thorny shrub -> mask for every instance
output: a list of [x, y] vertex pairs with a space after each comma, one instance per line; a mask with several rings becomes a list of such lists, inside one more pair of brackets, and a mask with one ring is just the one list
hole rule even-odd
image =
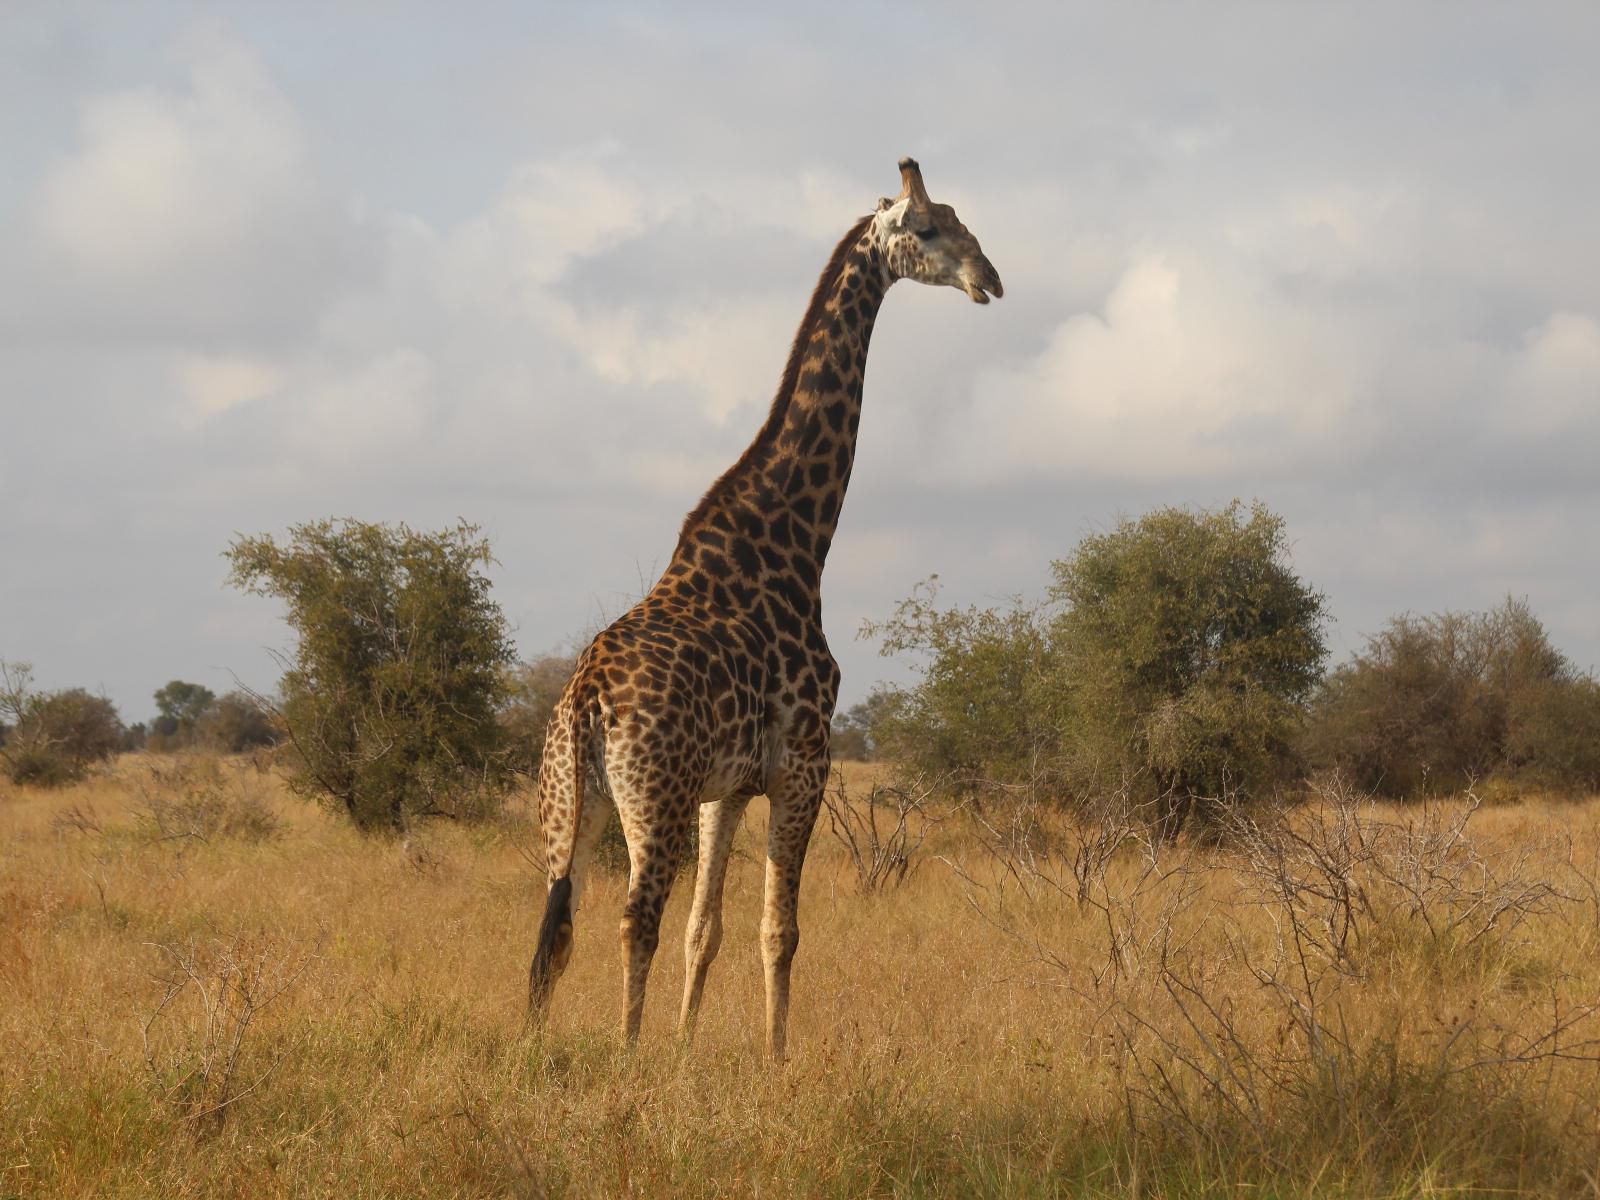
[[267, 798], [267, 785], [258, 773], [239, 766], [226, 770], [219, 760], [191, 755], [151, 767], [148, 779], [139, 783], [143, 801], [143, 816], [159, 840], [191, 839], [206, 842], [226, 837], [254, 844], [279, 837], [283, 824]]
[[149, 1082], [161, 1100], [202, 1139], [219, 1133], [232, 1107], [262, 1086], [280, 1061], [281, 1054], [264, 1063], [252, 1062], [246, 1038], [265, 1012], [300, 980], [317, 959], [316, 950], [280, 949], [264, 936], [239, 933], [204, 944], [193, 942], [154, 945], [162, 960], [153, 980], [163, 992], [141, 1031]]
[[863, 801], [850, 796], [843, 775], [838, 774], [831, 790], [823, 793], [831, 833], [847, 853], [855, 872], [858, 891], [865, 896], [901, 886], [917, 866], [914, 859], [932, 828], [942, 819], [929, 814], [927, 804], [936, 787], [921, 777], [899, 784], [873, 784]]
[[[1112, 800], [1099, 822], [1052, 820], [1025, 806], [1003, 823], [988, 816], [979, 824], [990, 869], [952, 861], [973, 908], [1091, 1008], [1095, 1028], [1117, 1063], [1129, 1121], [1146, 1134], [1164, 1133], [1214, 1147], [1250, 1142], [1266, 1157], [1309, 1130], [1329, 1131], [1358, 1159], [1405, 1156], [1440, 1113], [1532, 1111], [1524, 1086], [1561, 1087], [1578, 1107], [1593, 1090], [1555, 1067], [1600, 1063], [1600, 1004], [1563, 995], [1559, 962], [1530, 971], [1532, 922], [1579, 904], [1600, 913], [1600, 882], [1554, 843], [1492, 850], [1473, 835], [1481, 801], [1471, 792], [1458, 804], [1429, 803], [1393, 819], [1337, 781], [1317, 789], [1309, 805], [1268, 819], [1233, 816], [1229, 850], [1163, 852], [1125, 795]], [[1034, 932], [1033, 909], [1069, 903], [1086, 917], [1074, 945], [1065, 945]], [[1557, 863], [1577, 882], [1577, 895], [1561, 891], [1549, 877]]]

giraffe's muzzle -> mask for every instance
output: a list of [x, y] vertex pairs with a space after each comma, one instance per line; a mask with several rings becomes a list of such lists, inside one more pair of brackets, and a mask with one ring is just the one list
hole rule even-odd
[[1002, 298], [1004, 294], [1003, 286], [997, 272], [986, 257], [964, 265], [961, 275], [962, 286], [972, 300], [980, 304], [987, 304], [991, 297]]

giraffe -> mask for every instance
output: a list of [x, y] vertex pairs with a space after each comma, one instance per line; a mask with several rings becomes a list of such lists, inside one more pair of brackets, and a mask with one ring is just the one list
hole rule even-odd
[[750, 798], [764, 792], [770, 805], [760, 940], [765, 974], [767, 1048], [775, 1059], [785, 1056], [790, 970], [799, 940], [797, 909], [802, 866], [830, 768], [830, 727], [840, 675], [821, 625], [820, 581], [852, 469], [870, 333], [887, 290], [897, 279], [957, 287], [980, 305], [1004, 294], [998, 274], [952, 208], [930, 200], [915, 160], [900, 160], [902, 190], [853, 224], [827, 261], [799, 328], [769, 415], [751, 444], [686, 517], [671, 561], [655, 588], [586, 647], [550, 719], [539, 779], [539, 810], [549, 872], [547, 902], [529, 978], [529, 1013], [539, 1016], [570, 957], [585, 865], [614, 807], [620, 817], [631, 868], [621, 924], [625, 1037], [636, 1041], [663, 908], [698, 814], [700, 857], [685, 942], [686, 980], [680, 1015], [682, 1036], [691, 1037], [709, 968], [721, 944], [723, 884], [734, 835]]

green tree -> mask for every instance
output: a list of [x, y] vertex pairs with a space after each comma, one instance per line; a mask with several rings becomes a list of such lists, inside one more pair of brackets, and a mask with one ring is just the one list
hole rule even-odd
[[921, 679], [878, 722], [879, 738], [892, 754], [918, 767], [1090, 805], [1126, 787], [1136, 799], [1157, 799], [1164, 835], [1175, 836], [1198, 803], [1261, 794], [1287, 775], [1304, 706], [1325, 658], [1323, 598], [1301, 582], [1289, 567], [1282, 521], [1263, 508], [1235, 504], [1215, 513], [1166, 508], [1084, 540], [1070, 557], [1056, 562], [1048, 605], [1033, 606], [1016, 599], [1004, 608], [939, 609], [932, 582], [921, 586], [884, 622], [864, 625], [864, 634], [882, 637], [884, 654], [911, 652], [922, 655]]
[[246, 692], [236, 690], [211, 700], [195, 720], [193, 742], [226, 753], [239, 753], [277, 744], [282, 736], [269, 707]]
[[1401, 614], [1368, 639], [1364, 648], [1330, 674], [1315, 697], [1305, 741], [1307, 759], [1318, 769], [1337, 769], [1363, 790], [1398, 798], [1418, 796], [1436, 788], [1452, 792], [1476, 777], [1575, 792], [1600, 786], [1600, 690], [1593, 679], [1576, 671], [1555, 647], [1525, 601], [1510, 599], [1486, 613], [1445, 612], [1427, 616]]
[[879, 758], [884, 750], [887, 728], [905, 702], [906, 694], [900, 689], [881, 684], [871, 691], [867, 698], [835, 716], [832, 729], [832, 755], [835, 760], [869, 761]]
[[504, 621], [482, 569], [492, 562], [488, 545], [468, 523], [435, 534], [348, 519], [295, 525], [282, 546], [269, 536], [237, 538], [226, 553], [235, 587], [284, 600], [298, 642], [282, 680], [279, 716], [290, 741], [291, 781], [302, 792], [327, 797], [363, 829], [400, 830], [423, 815], [477, 816], [491, 811], [508, 780], [495, 716], [504, 695], [504, 667], [513, 659]]
[[1600, 794], [1600, 682], [1590, 675], [1571, 672], [1566, 677], [1536, 683], [1519, 692], [1509, 716], [1506, 747], [1506, 766], [1509, 777], [1531, 788], [1581, 795]]
[[192, 744], [198, 721], [215, 699], [215, 693], [202, 685], [173, 679], [153, 694], [160, 715], [151, 723], [150, 735], [157, 740], [152, 748], [159, 749]]
[[1070, 558], [1055, 562], [1052, 596], [1062, 607], [1051, 634], [1069, 689], [1070, 737], [1078, 769], [1113, 767], [1145, 781], [1162, 805], [1161, 830], [1174, 837], [1198, 804], [1203, 816], [1219, 798], [1256, 796], [1286, 776], [1307, 698], [1319, 680], [1325, 656], [1323, 597], [1303, 583], [1290, 567], [1283, 521], [1258, 503], [1247, 509], [1236, 501], [1218, 512], [1165, 508], [1084, 540]]
[[542, 760], [548, 720], [576, 665], [576, 654], [552, 653], [512, 666], [506, 673], [504, 684], [504, 699], [498, 715], [506, 750], [506, 761], [510, 768], [524, 775], [536, 777]]

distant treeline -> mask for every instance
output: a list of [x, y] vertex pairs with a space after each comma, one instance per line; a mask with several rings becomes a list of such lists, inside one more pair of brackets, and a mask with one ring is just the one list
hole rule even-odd
[[222, 753], [237, 753], [277, 744], [283, 734], [267, 707], [246, 692], [236, 691], [219, 696], [201, 685], [174, 680], [153, 693], [159, 715], [151, 722], [125, 725], [114, 703], [78, 687], [45, 692], [34, 687], [30, 663], [0, 660], [0, 764], [13, 782], [55, 787], [80, 778], [89, 767], [120, 752], [204, 749]]
[[[1326, 671], [1325, 598], [1291, 570], [1283, 521], [1261, 506], [1236, 503], [1215, 512], [1165, 508], [1088, 538], [1051, 566], [1054, 582], [1044, 599], [989, 607], [941, 608], [936, 578], [921, 585], [886, 619], [863, 628], [890, 655], [915, 655], [920, 678], [912, 687], [882, 687], [834, 720], [835, 758], [891, 758], [961, 794], [1020, 794], [1062, 805], [1093, 805], [1109, 794], [1152, 803], [1166, 834], [1240, 803], [1293, 796], [1310, 776], [1335, 772], [1366, 793], [1401, 798], [1481, 787], [1575, 793], [1600, 791], [1600, 684], [1560, 654], [1525, 601], [1510, 598], [1491, 611], [1396, 616], [1347, 662]], [[235, 586], [285, 601], [298, 645], [272, 698], [173, 680], [155, 692], [156, 719], [125, 727], [111, 701], [81, 689], [36, 690], [28, 664], [0, 661], [0, 766], [15, 783], [62, 784], [119, 751], [206, 749], [230, 753], [275, 745], [295, 787], [345, 810], [363, 828], [399, 829], [427, 814], [471, 819], [493, 811], [508, 786], [538, 772], [546, 720], [575, 662], [570, 652], [517, 662], [484, 573], [490, 550], [469, 524], [432, 534], [348, 520], [297, 525], [281, 545], [269, 537], [241, 538], [229, 549]]]

